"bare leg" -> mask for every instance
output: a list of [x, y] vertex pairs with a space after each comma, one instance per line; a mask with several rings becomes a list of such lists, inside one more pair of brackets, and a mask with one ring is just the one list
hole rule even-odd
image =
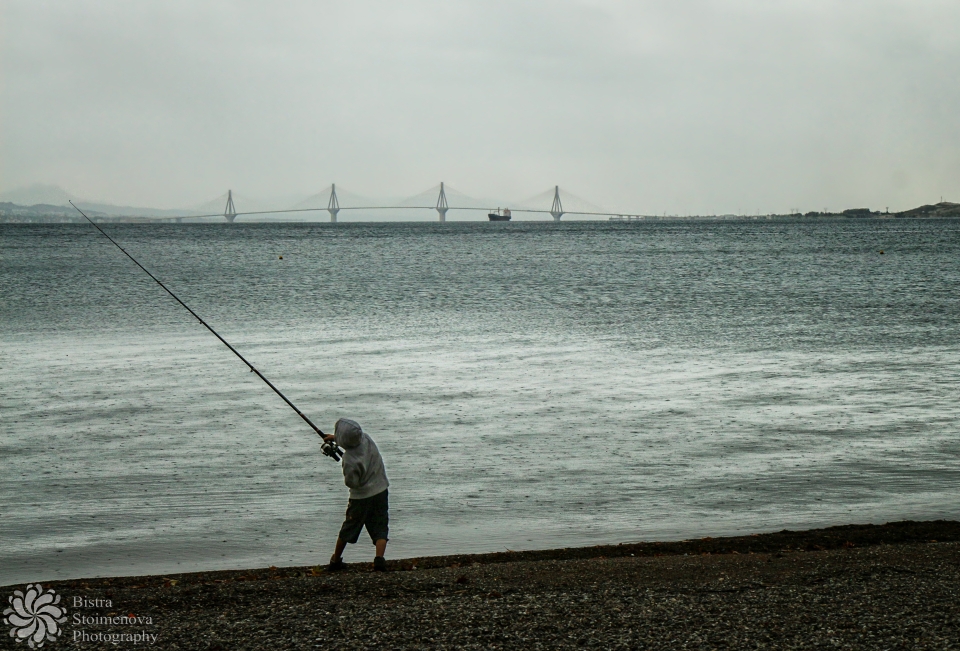
[[346, 549], [347, 542], [338, 537], [334, 554], [331, 558], [331, 562], [334, 562], [342, 558], [343, 551]]
[[375, 542], [376, 552], [376, 556], [383, 557], [385, 553], [385, 549], [387, 544], [387, 539], [380, 539]]

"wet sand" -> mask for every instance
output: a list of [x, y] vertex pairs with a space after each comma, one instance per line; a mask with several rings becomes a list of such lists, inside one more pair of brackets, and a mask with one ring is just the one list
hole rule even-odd
[[[150, 625], [68, 625], [56, 648], [118, 648], [110, 642], [84, 642], [78, 634], [148, 632], [157, 636], [153, 649], [518, 649], [588, 648], [619, 649], [735, 648], [960, 649], [960, 522], [939, 521], [844, 526], [817, 530], [673, 542], [391, 560], [388, 573], [374, 573], [366, 562], [331, 575], [322, 566], [69, 581], [46, 584], [63, 596], [70, 617], [132, 614], [152, 619]], [[75, 596], [110, 601], [110, 607], [69, 608]], [[147, 644], [120, 643], [119, 648], [139, 648]]]

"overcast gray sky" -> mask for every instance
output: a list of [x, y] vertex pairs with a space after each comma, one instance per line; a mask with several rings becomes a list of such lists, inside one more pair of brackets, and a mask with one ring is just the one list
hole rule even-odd
[[535, 195], [556, 183], [605, 208], [647, 213], [773, 212], [861, 207], [901, 209], [944, 199], [960, 202], [960, 4], [957, 0], [665, 0], [661, 1], [555, 0], [281, 2], [78, 0], [2, 0], [0, 105], [1, 191], [37, 182], [54, 183], [85, 199], [173, 208], [200, 203], [227, 190], [262, 198], [313, 194], [331, 183], [365, 195], [412, 195], [443, 180], [467, 194], [509, 200]]

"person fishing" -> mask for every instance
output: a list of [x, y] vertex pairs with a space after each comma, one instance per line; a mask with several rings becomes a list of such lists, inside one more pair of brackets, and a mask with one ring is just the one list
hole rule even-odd
[[386, 571], [386, 565], [384, 556], [388, 537], [388, 480], [383, 459], [375, 442], [355, 421], [342, 418], [335, 423], [334, 434], [324, 436], [324, 441], [342, 448], [342, 467], [345, 485], [349, 488], [349, 498], [345, 518], [338, 536], [335, 549], [328, 566], [328, 571], [336, 571], [345, 568], [342, 556], [347, 544], [355, 544], [358, 540], [362, 529], [366, 527], [367, 532], [375, 546], [374, 571]]
[[321, 452], [335, 461], [341, 461], [345, 484], [350, 488], [350, 497], [345, 521], [342, 527], [329, 568], [335, 570], [343, 568], [342, 553], [348, 543], [352, 544], [357, 542], [361, 530], [365, 525], [376, 547], [374, 571], [386, 571], [384, 555], [388, 536], [388, 482], [382, 458], [374, 441], [353, 420], [341, 419], [336, 422], [334, 435], [327, 435], [262, 373], [200, 316], [71, 201], [71, 205], [98, 231], [218, 339], [290, 407], [322, 438]]

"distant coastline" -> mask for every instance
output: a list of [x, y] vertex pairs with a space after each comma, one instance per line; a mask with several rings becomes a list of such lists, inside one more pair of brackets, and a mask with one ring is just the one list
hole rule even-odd
[[[816, 212], [756, 215], [694, 215], [630, 216], [610, 217], [611, 221], [642, 221], [753, 220], [814, 219], [876, 219], [880, 218], [917, 219], [947, 219], [960, 218], [960, 203], [942, 202], [935, 204], [928, 204], [900, 212], [883, 212], [862, 208], [847, 209], [839, 212]], [[222, 218], [191, 216], [188, 211], [149, 209], [127, 209], [109, 206], [90, 206], [80, 203], [80, 207], [93, 219], [103, 222], [126, 223], [214, 223], [226, 222]], [[0, 223], [83, 223], [83, 219], [72, 206], [46, 204], [22, 205], [10, 202], [0, 202]], [[273, 223], [285, 221], [281, 219], [261, 220]]]

